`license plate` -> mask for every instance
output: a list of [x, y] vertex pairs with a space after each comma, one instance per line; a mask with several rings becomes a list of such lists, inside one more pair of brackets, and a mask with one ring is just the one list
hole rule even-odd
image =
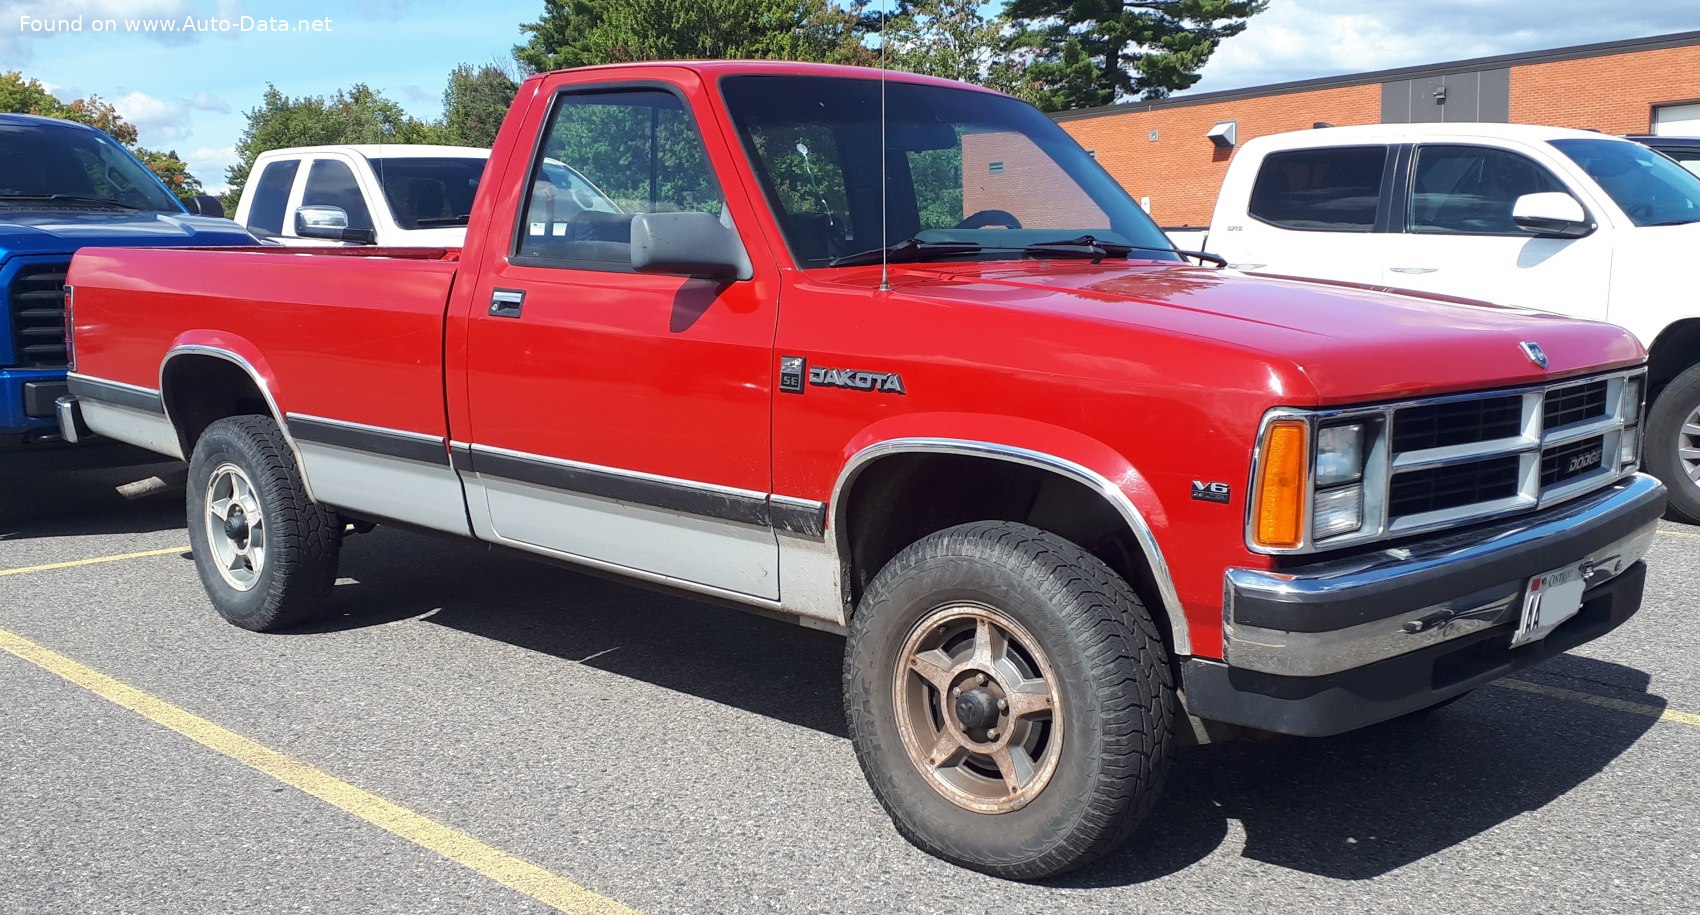
[[1525, 589], [1521, 619], [1510, 644], [1513, 648], [1542, 639], [1561, 624], [1578, 613], [1587, 582], [1583, 567], [1589, 563], [1579, 563], [1532, 577]]

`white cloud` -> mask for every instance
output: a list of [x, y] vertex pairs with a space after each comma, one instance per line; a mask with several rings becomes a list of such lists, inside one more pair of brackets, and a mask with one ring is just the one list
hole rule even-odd
[[202, 90], [196, 92], [194, 96], [189, 102], [189, 107], [199, 111], [204, 111], [224, 113], [229, 113], [232, 109], [227, 101], [215, 94], [208, 91]]
[[234, 145], [222, 147], [202, 147], [185, 152], [179, 151], [180, 156], [186, 163], [191, 174], [202, 182], [206, 193], [217, 194], [227, 189], [226, 169], [239, 161], [239, 156]]
[[138, 91], [133, 91], [111, 102], [124, 118], [137, 127], [140, 145], [152, 147], [165, 146], [186, 136], [190, 129], [190, 105], [182, 100], [159, 99]]
[[1216, 91], [1325, 76], [1418, 65], [1685, 31], [1697, 27], [1694, 0], [1650, 0], [1613, 6], [1607, 16], [1595, 0], [1544, 0], [1540, 3], [1513, 4], [1490, 0], [1401, 0], [1367, 6], [1360, 0], [1274, 0], [1266, 11], [1252, 18], [1243, 34], [1223, 41], [1191, 92]]

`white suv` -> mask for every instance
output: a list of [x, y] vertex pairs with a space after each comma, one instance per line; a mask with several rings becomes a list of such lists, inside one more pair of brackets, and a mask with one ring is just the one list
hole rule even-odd
[[[234, 219], [263, 239], [286, 245], [372, 244], [389, 247], [458, 247], [463, 244], [472, 203], [489, 155], [488, 149], [452, 146], [377, 144], [287, 148], [265, 152], [256, 158]], [[618, 212], [618, 208], [597, 188], [572, 168], [551, 159], [544, 162], [542, 190], [577, 208]]]
[[1644, 447], [1645, 466], [1667, 483], [1673, 515], [1700, 524], [1700, 297], [1688, 259], [1700, 254], [1700, 178], [1635, 142], [1591, 132], [1526, 125], [1439, 123], [1326, 128], [1254, 138], [1236, 153], [1223, 184], [1204, 247], [1240, 269], [1417, 290], [1530, 308], [1621, 324], [1650, 348], [1650, 407]]

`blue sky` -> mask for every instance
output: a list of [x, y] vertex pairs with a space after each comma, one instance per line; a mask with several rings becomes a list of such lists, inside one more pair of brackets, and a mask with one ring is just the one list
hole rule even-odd
[[[46, 83], [63, 100], [98, 93], [138, 126], [143, 146], [176, 150], [211, 190], [220, 189], [247, 111], [258, 104], [268, 81], [290, 96], [327, 93], [364, 81], [424, 119], [439, 116], [446, 74], [457, 64], [506, 60], [521, 37], [518, 26], [542, 14], [541, 0], [0, 0], [0, 70], [19, 70]], [[1538, 5], [1484, 0], [1272, 0], [1268, 11], [1252, 19], [1246, 33], [1223, 43], [1194, 91], [1210, 91], [1329, 75], [1700, 29], [1700, 7], [1692, 0], [1645, 0], [1613, 7], [1610, 19], [1602, 21], [1598, 0], [1543, 0]], [[182, 22], [186, 18], [232, 22], [231, 32], [172, 33], [128, 31], [131, 19]], [[329, 19], [323, 32], [243, 30], [244, 15], [254, 24], [267, 20]], [[41, 23], [81, 17], [82, 32], [48, 32]], [[120, 31], [95, 33], [94, 20], [115, 19]]]

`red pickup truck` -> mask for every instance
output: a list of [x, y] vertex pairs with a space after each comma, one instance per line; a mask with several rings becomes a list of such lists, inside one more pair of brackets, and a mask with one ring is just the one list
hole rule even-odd
[[[1041, 112], [997, 93], [931, 79], [827, 66], [720, 62], [610, 66], [538, 75], [523, 83], [477, 191], [464, 249], [82, 250], [71, 267], [75, 367], [59, 414], [67, 439], [98, 433], [189, 460], [188, 533], [211, 604], [234, 624], [265, 632], [329, 611], [341, 538], [377, 522], [437, 530], [846, 632], [845, 704], [860, 765], [901, 833], [928, 852], [995, 875], [1040, 878], [1102, 856], [1149, 811], [1174, 743], [1223, 724], [1301, 735], [1329, 735], [1434, 706], [1611, 630], [1637, 610], [1663, 489], [1638, 469], [1645, 354], [1628, 333], [1605, 325], [1344, 286], [1246, 277], [1184, 261], [1123, 189]], [[603, 193], [592, 202], [550, 178], [571, 168]]]

